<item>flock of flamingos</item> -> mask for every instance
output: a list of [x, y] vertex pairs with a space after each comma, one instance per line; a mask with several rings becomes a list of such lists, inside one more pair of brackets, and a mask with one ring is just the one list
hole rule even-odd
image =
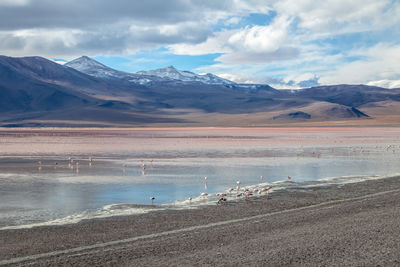
[[[237, 180], [235, 188], [229, 188], [226, 193], [218, 193], [214, 194], [218, 197], [217, 205], [227, 201], [227, 196], [245, 197], [247, 199], [255, 195], [262, 195], [260, 194], [268, 195], [268, 193], [272, 187], [266, 185], [250, 189], [245, 187], [241, 188], [241, 181]], [[79, 174], [79, 161], [69, 157], [68, 160], [68, 167], [72, 170]], [[372, 152], [362, 147], [349, 147], [349, 152], [353, 154], [360, 153], [360, 154]], [[386, 145], [383, 150], [385, 152], [391, 152], [395, 153], [396, 145]], [[143, 177], [146, 174], [147, 166], [142, 159], [140, 165]], [[88, 160], [85, 160], [90, 167], [95, 163], [93, 157], [88, 157]], [[317, 158], [321, 158], [323, 152], [316, 152], [312, 152], [312, 156]], [[41, 171], [43, 166], [42, 160], [38, 160], [38, 170]], [[204, 198], [210, 195], [205, 192], [201, 192], [199, 196]], [[204, 188], [207, 189], [207, 182], [208, 178], [206, 175], [204, 178]], [[150, 198], [152, 205], [153, 205], [156, 198], [152, 195]], [[56, 169], [60, 164], [56, 161], [54, 164], [54, 169]], [[125, 164], [123, 164], [123, 172], [125, 172], [128, 166]], [[334, 154], [334, 149], [332, 148], [328, 150], [330, 154]], [[153, 168], [154, 161], [150, 159], [150, 167]], [[287, 176], [287, 182], [291, 182], [291, 176]], [[264, 177], [260, 176], [261, 184], [263, 181]], [[189, 196], [188, 201], [191, 202], [193, 198]], [[381, 147], [375, 146], [375, 149], [379, 149]], [[297, 154], [297, 158], [301, 155]], [[400, 144], [398, 147], [400, 148]]]

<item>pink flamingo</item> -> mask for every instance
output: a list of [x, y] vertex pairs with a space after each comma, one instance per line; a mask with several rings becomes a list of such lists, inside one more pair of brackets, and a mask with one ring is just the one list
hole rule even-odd
[[246, 199], [247, 199], [251, 196], [253, 195], [248, 189], [247, 191], [246, 189], [245, 194]]

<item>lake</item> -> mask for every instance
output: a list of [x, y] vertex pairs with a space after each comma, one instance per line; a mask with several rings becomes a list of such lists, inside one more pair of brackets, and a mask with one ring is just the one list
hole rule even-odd
[[[157, 209], [178, 208], [190, 208], [214, 202], [218, 199], [215, 194], [234, 190], [230, 198], [236, 198], [238, 181], [240, 189], [270, 186], [274, 189], [293, 186], [351, 182], [369, 179], [375, 179], [400, 173], [400, 128], [339, 128], [211, 128], [93, 129], [0, 129], [0, 229], [38, 225], [72, 223], [82, 219], [142, 213]], [[208, 193], [207, 197], [199, 197], [201, 193]], [[151, 197], [155, 198], [152, 204]]]

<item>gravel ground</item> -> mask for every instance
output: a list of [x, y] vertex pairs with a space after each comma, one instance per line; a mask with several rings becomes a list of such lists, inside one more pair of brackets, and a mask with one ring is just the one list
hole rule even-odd
[[[148, 214], [82, 221], [76, 224], [15, 230], [0, 230], [0, 265], [7, 265], [7, 260], [18, 259], [9, 265], [30, 266], [171, 266], [233, 266], [237, 265], [274, 266], [400, 266], [400, 176], [384, 179], [344, 185], [309, 188], [300, 188], [296, 191], [282, 191], [266, 196], [244, 200], [232, 201], [219, 205], [214, 205], [192, 210], [182, 210], [156, 211]], [[50, 253], [23, 260], [19, 258], [44, 253]], [[55, 251], [65, 252], [50, 254]]]

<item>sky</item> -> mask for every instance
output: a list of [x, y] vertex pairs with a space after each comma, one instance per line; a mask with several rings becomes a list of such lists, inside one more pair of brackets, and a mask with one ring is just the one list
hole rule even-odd
[[391, 88], [400, 88], [400, 0], [283, 0], [279, 1], [259, 0], [136, 0], [0, 0], [0, 54], [8, 56], [41, 56], [62, 63], [84, 55], [89, 56], [115, 69], [132, 72], [159, 68], [172, 65], [179, 69], [192, 71], [200, 74], [209, 72], [239, 83], [265, 83], [277, 88], [287, 88], [292, 89], [322, 85], [339, 84], [365, 84]]

